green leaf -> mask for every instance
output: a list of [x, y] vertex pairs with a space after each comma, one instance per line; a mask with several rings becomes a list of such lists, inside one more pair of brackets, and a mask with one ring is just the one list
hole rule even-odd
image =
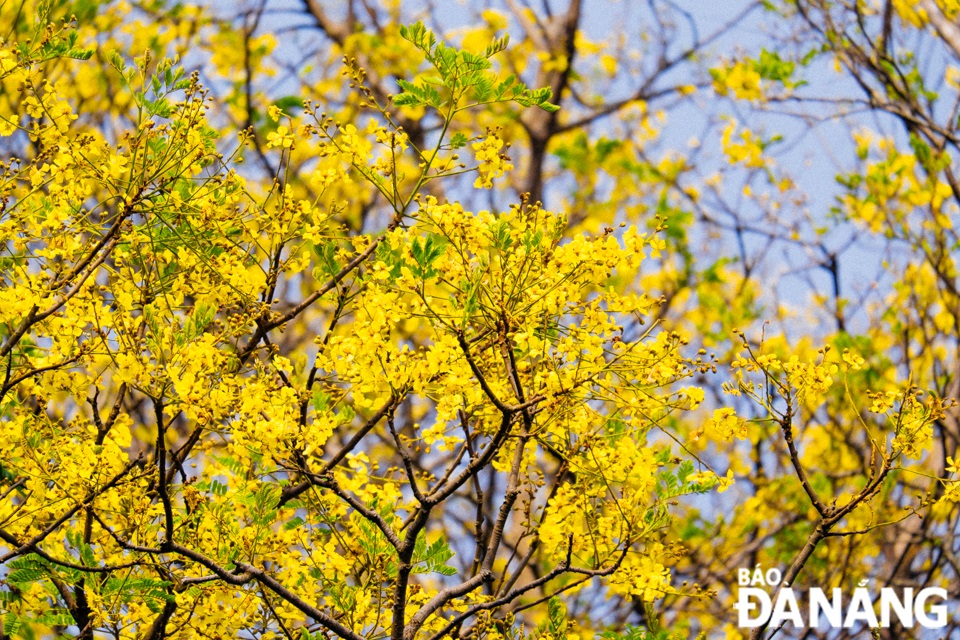
[[118, 71], [122, 73], [126, 70], [126, 66], [124, 61], [119, 51], [115, 50], [108, 51], [107, 58], [108, 62]]
[[778, 53], [762, 49], [758, 59], [753, 64], [754, 68], [762, 78], [782, 83], [786, 85], [790, 86], [790, 79], [795, 69], [795, 63], [791, 61], [786, 61], [781, 58]]
[[495, 247], [502, 252], [506, 252], [512, 246], [513, 242], [510, 232], [510, 228], [508, 223], [502, 220], [498, 220], [496, 224], [492, 229], [492, 239]]
[[393, 96], [393, 101], [396, 106], [405, 106], [410, 107], [423, 106], [423, 102], [413, 95], [408, 93], [401, 93]]
[[654, 457], [655, 461], [663, 465], [667, 464], [669, 462], [671, 455], [671, 451], [670, 447], [665, 447], [665, 448], [657, 452]]
[[427, 279], [437, 275], [437, 271], [432, 267], [432, 263], [443, 254], [446, 244], [446, 240], [440, 236], [434, 234], [430, 234], [424, 239], [418, 238], [414, 240], [411, 250], [416, 264], [412, 270], [416, 276], [422, 279]]
[[493, 91], [496, 98], [498, 100], [502, 99], [505, 94], [513, 88], [516, 82], [516, 76], [513, 73], [497, 85]]
[[304, 105], [303, 99], [297, 96], [291, 96], [285, 96], [278, 99], [274, 102], [275, 106], [284, 111], [295, 109], [302, 109]]
[[437, 41], [435, 36], [430, 30], [426, 28], [422, 22], [419, 21], [409, 27], [401, 25], [400, 30], [401, 37], [409, 41], [426, 54], [427, 54], [429, 59]]
[[[430, 106], [437, 109], [447, 104], [451, 95], [462, 105], [461, 98], [468, 95], [475, 103], [458, 106], [458, 110], [489, 102], [514, 101], [523, 106], [537, 106], [549, 112], [556, 111], [559, 107], [549, 103], [551, 92], [549, 88], [538, 89], [532, 92], [512, 75], [500, 82], [492, 71], [491, 57], [507, 47], [509, 40], [507, 36], [491, 40], [482, 56], [450, 47], [440, 40], [420, 22], [400, 28], [400, 35], [412, 43], [424, 53], [424, 59], [432, 65], [436, 73], [423, 76], [418, 84], [401, 79], [397, 82], [402, 92], [392, 98], [396, 106]], [[444, 87], [446, 99], [433, 87]]]
[[219, 497], [223, 497], [227, 493], [228, 487], [215, 479], [210, 481], [209, 491], [213, 494]]
[[3, 619], [3, 626], [5, 634], [10, 637], [16, 637], [22, 625], [21, 618], [15, 613], [11, 611], [6, 614]]
[[561, 598], [557, 596], [552, 596], [548, 602], [548, 615], [547, 620], [540, 624], [537, 629], [540, 635], [549, 634], [556, 638], [562, 638], [566, 637], [567, 625], [567, 610]]
[[336, 258], [338, 246], [335, 240], [328, 240], [322, 244], [314, 245], [313, 250], [318, 259], [318, 263], [319, 279], [325, 276], [331, 276], [336, 274], [340, 270], [341, 266]]
[[260, 526], [271, 524], [276, 518], [277, 511], [276, 506], [278, 504], [281, 490], [277, 485], [271, 484], [262, 484], [252, 496], [251, 505], [251, 519], [254, 524]]
[[910, 133], [909, 143], [913, 151], [921, 165], [926, 168], [931, 166], [931, 162], [933, 158], [932, 150], [921, 138], [914, 133]]
[[509, 41], [509, 35], [505, 34], [503, 37], [496, 39], [487, 46], [485, 53], [485, 57], [489, 58], [507, 48]]
[[321, 387], [313, 387], [311, 399], [312, 405], [318, 413], [326, 411], [329, 405], [330, 396], [324, 392]]
[[93, 49], [70, 49], [63, 54], [64, 57], [80, 60], [87, 60], [93, 55], [94, 51]]
[[456, 575], [457, 571], [454, 567], [449, 566], [445, 563], [455, 555], [444, 538], [441, 537], [427, 547], [425, 534], [422, 530], [416, 539], [414, 553], [412, 557], [413, 573], [438, 573], [448, 576]]

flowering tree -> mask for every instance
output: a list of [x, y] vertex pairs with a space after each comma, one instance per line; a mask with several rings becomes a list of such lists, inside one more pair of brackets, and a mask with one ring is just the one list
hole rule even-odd
[[[248, 633], [263, 637], [442, 637], [448, 633], [513, 634], [502, 609], [528, 595], [521, 610], [602, 577], [612, 592], [652, 597], [670, 590], [660, 536], [670, 498], [716, 485], [716, 477], [681, 462], [653, 435], [670, 416], [698, 405], [703, 391], [674, 385], [705, 365], [681, 355], [682, 337], [646, 322], [661, 301], [622, 290], [663, 242], [632, 227], [561, 242], [566, 220], [525, 199], [501, 213], [473, 212], [424, 192], [429, 184], [463, 172], [476, 173], [475, 188], [491, 188], [509, 167], [497, 130], [449, 136], [447, 130], [481, 104], [508, 103], [551, 111], [550, 90], [530, 90], [513, 78], [497, 78], [489, 59], [507, 44], [497, 40], [480, 55], [447, 47], [419, 23], [401, 32], [434, 74], [401, 83], [403, 92], [382, 104], [364, 84], [364, 72], [347, 61], [348, 74], [373, 116], [359, 128], [308, 106], [296, 119], [274, 106], [265, 147], [283, 166], [313, 158], [306, 198], [280, 174], [272, 184], [251, 183], [236, 167], [251, 144], [221, 154], [207, 115], [207, 90], [171, 64], [139, 57], [131, 68], [116, 54], [109, 61], [132, 96], [131, 123], [113, 135], [79, 126], [69, 91], [43, 79], [49, 57], [87, 58], [69, 27], [51, 27], [0, 52], [7, 94], [20, 97], [2, 118], [7, 136], [27, 138], [34, 153], [4, 165], [4, 265], [2, 421], [4, 633], [14, 637], [70, 628], [81, 637], [222, 637]], [[431, 109], [443, 127], [427, 147], [414, 144], [391, 114], [397, 107]], [[382, 230], [354, 234], [338, 220], [358, 189], [374, 193]], [[550, 600], [550, 625], [564, 626], [560, 600]], [[465, 148], [473, 152], [474, 167], [458, 162]]]
[[[0, 275], [0, 637], [517, 638], [604, 637], [846, 637], [863, 632], [906, 638], [910, 629], [860, 620], [851, 629], [737, 628], [734, 607], [742, 569], [777, 568], [790, 586], [850, 589], [864, 580], [901, 589], [943, 585], [956, 600], [957, 466], [956, 380], [955, 187], [956, 8], [948, 2], [764, 2], [709, 27], [666, 1], [616, 19], [607, 38], [590, 26], [611, 12], [581, 1], [484, 9], [459, 31], [444, 28], [442, 11], [350, 0], [339, 12], [315, 1], [246, 3], [230, 13], [154, 0], [131, 2], [29, 2], [0, 6], [0, 138]], [[821, 118], [851, 141], [834, 186], [806, 183], [783, 139], [803, 140]], [[779, 293], [797, 273], [809, 283], [796, 300]], [[691, 143], [677, 144], [677, 121], [701, 126]], [[838, 70], [845, 85], [821, 89], [823, 68]], [[778, 114], [804, 120], [777, 134]], [[920, 61], [909, 53], [917, 41], [935, 53]], [[877, 132], [855, 118], [865, 110], [877, 119]]]

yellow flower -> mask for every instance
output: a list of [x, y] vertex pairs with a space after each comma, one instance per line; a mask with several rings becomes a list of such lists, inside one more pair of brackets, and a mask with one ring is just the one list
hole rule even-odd
[[474, 183], [474, 188], [484, 188], [489, 189], [493, 187], [493, 180], [502, 176], [514, 168], [508, 157], [499, 151], [504, 143], [500, 135], [500, 128], [493, 130], [488, 129], [486, 138], [472, 145], [476, 158], [479, 163], [478, 170], [479, 175]]
[[734, 478], [732, 469], [729, 469], [724, 477], [718, 477], [719, 483], [718, 481], [717, 492], [722, 493], [731, 487], [734, 483]]
[[728, 441], [734, 438], [743, 439], [747, 437], [746, 422], [736, 416], [734, 410], [730, 408], [721, 408], [714, 411], [711, 419], [706, 422], [706, 428], [715, 432], [723, 439]]
[[106, 175], [115, 180], [119, 179], [125, 176], [129, 160], [126, 156], [112, 156], [108, 161], [105, 170]]
[[267, 146], [273, 148], [277, 147], [294, 149], [294, 138], [288, 127], [282, 125], [277, 128], [276, 131], [267, 135], [268, 141]]
[[716, 69], [712, 70], [714, 78], [714, 90], [721, 95], [727, 95], [731, 90], [738, 99], [755, 100], [763, 97], [761, 86], [761, 76], [752, 66], [746, 63], [740, 62], [726, 69]]
[[847, 363], [852, 370], [860, 370], [865, 361], [859, 354], [848, 349], [844, 349], [842, 356], [843, 361]]
[[959, 451], [953, 455], [957, 456], [955, 457], [947, 456], [946, 461], [947, 461], [947, 465], [945, 469], [946, 473], [955, 474], [960, 470], [960, 451]]
[[8, 136], [15, 132], [17, 128], [17, 126], [15, 122], [12, 118], [10, 119], [4, 117], [0, 117], [0, 136]]

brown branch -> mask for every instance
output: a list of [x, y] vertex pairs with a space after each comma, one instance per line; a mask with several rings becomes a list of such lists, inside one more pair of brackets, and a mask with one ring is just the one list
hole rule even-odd
[[515, 412], [516, 408], [506, 404], [497, 396], [489, 385], [484, 375], [477, 364], [470, 351], [469, 345], [463, 333], [458, 331], [456, 336], [462, 352], [470, 368], [477, 380], [479, 385], [491, 402], [504, 414], [511, 414]]
[[[51, 564], [65, 568], [88, 573], [108, 573], [116, 571], [135, 567], [143, 564], [138, 561], [133, 561], [116, 565], [96, 566], [92, 566], [75, 563], [55, 558], [34, 543], [28, 550]], [[19, 545], [17, 538], [8, 532], [0, 531], [0, 539], [14, 545]]]
[[[410, 622], [406, 625], [403, 636], [404, 640], [411, 640], [429, 616], [442, 606], [451, 600], [469, 593], [484, 583], [493, 581], [493, 572], [488, 570], [484, 570], [459, 585], [445, 588], [439, 592], [419, 609], [411, 618]], [[433, 636], [434, 640], [441, 638], [459, 622], [463, 621], [476, 611], [469, 611], [458, 618], [463, 618], [450, 623], [440, 632]]]
[[559, 593], [578, 586], [584, 582], [594, 578], [609, 575], [620, 567], [630, 547], [625, 546], [616, 560], [610, 566], [600, 569], [587, 569], [572, 567], [572, 537], [569, 542], [565, 559], [548, 573], [524, 585], [517, 587], [500, 597], [490, 601], [474, 605], [448, 622], [446, 626], [432, 636], [429, 640], [440, 640], [456, 627], [480, 611], [491, 610], [509, 603], [525, 593], [543, 586], [564, 573], [574, 573], [585, 576], [583, 580], [575, 581], [536, 601], [528, 606], [533, 606]]
[[[391, 409], [387, 421], [388, 428], [401, 459], [412, 491], [415, 498], [421, 505], [424, 501], [424, 496], [420, 489], [416, 479], [412, 458], [406, 448], [401, 441], [400, 436], [396, 429], [394, 422], [394, 410]], [[459, 455], [453, 464], [455, 467], [460, 458]], [[461, 456], [464, 449], [465, 448], [461, 447]]]
[[55, 363], [41, 367], [29, 370], [11, 379], [8, 379], [0, 390], [0, 402], [10, 390], [21, 382], [27, 379], [52, 370], [58, 369], [73, 363], [80, 359], [86, 353], [82, 350], [75, 355]]
[[[104, 251], [89, 267], [85, 272], [81, 274], [76, 284], [63, 294], [46, 309], [40, 313], [38, 305], [34, 305], [22, 322], [0, 348], [0, 358], [7, 356], [13, 348], [31, 327], [45, 319], [56, 312], [78, 293], [92, 273], [104, 262], [119, 241], [119, 237], [113, 237], [109, 242]], [[119, 230], [120, 222], [119, 220], [115, 228]]]
[[155, 459], [157, 467], [158, 479], [157, 488], [164, 511], [164, 539], [162, 546], [172, 543], [174, 531], [174, 518], [171, 499], [169, 494], [166, 470], [166, 445], [165, 440], [166, 432], [163, 419], [163, 403], [161, 399], [154, 399], [153, 402], [157, 433], [155, 449]]
[[794, 439], [792, 427], [793, 407], [789, 400], [788, 402], [785, 414], [781, 422], [781, 426], [787, 446], [791, 463], [804, 490], [813, 505], [822, 518], [828, 514], [829, 508], [824, 504], [815, 491], [810, 483], [799, 456]]
[[[254, 334], [238, 354], [239, 362], [244, 363], [257, 347], [268, 332], [288, 322], [296, 317], [320, 298], [336, 287], [345, 277], [355, 270], [370, 257], [389, 232], [396, 228], [402, 220], [402, 214], [397, 213], [380, 236], [372, 240], [367, 248], [356, 256], [328, 280], [325, 284], [308, 296], [299, 304], [285, 313], [279, 315], [269, 321], [259, 320]], [[4, 354], [0, 353], [0, 358]]]
[[154, 620], [150, 627], [143, 636], [144, 640], [163, 640], [167, 637], [165, 629], [168, 622], [175, 612], [177, 607], [176, 600], [166, 600], [162, 610]]
[[513, 414], [505, 413], [502, 418], [500, 426], [488, 445], [477, 457], [472, 457], [466, 468], [445, 486], [438, 486], [430, 494], [424, 497], [427, 503], [436, 504], [444, 500], [455, 492], [468, 480], [485, 468], [507, 437], [512, 422]]
[[273, 592], [286, 602], [305, 614], [313, 618], [316, 622], [330, 630], [346, 640], [365, 640], [363, 636], [356, 633], [321, 610], [311, 605], [292, 592], [265, 571], [245, 563], [236, 563], [238, 568], [254, 578], [261, 584]]
[[[360, 427], [347, 444], [342, 447], [330, 460], [325, 463], [320, 473], [323, 474], [328, 472], [338, 465], [377, 424], [400, 403], [401, 398], [393, 395], [383, 406]], [[294, 485], [286, 485], [281, 491], [281, 496], [277, 506], [281, 507], [309, 489], [314, 483], [308, 479]]]
[[113, 488], [135, 467], [142, 464], [142, 454], [134, 460], [127, 463], [121, 471], [105, 484], [85, 496], [83, 500], [79, 502], [50, 524], [42, 531], [25, 542], [18, 542], [16, 538], [7, 532], [0, 530], [0, 536], [10, 544], [16, 545], [15, 549], [0, 557], [0, 565], [13, 558], [33, 550], [36, 546], [78, 512], [91, 506], [96, 498]]
[[330, 472], [325, 472], [321, 474], [306, 472], [307, 477], [312, 485], [329, 489], [335, 494], [366, 519], [376, 526], [384, 535], [393, 547], [398, 550], [404, 548], [403, 542], [379, 513], [368, 507], [355, 496], [344, 490], [336, 481]]

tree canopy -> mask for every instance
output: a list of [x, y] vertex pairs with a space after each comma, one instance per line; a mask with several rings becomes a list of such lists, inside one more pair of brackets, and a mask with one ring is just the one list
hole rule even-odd
[[[943, 589], [951, 612], [960, 598], [960, 414], [953, 399], [960, 395], [960, 172], [960, 5], [954, 0], [768, 0], [686, 10], [673, 2], [518, 1], [445, 9], [430, 3], [260, 0], [231, 5], [148, 0], [18, 0], [0, 4], [0, 486], [0, 638], [583, 639], [930, 637], [920, 625], [865, 614], [847, 626], [739, 625], [736, 605], [745, 572], [777, 570], [766, 592]], [[954, 614], [933, 633], [949, 638], [960, 626]]]

